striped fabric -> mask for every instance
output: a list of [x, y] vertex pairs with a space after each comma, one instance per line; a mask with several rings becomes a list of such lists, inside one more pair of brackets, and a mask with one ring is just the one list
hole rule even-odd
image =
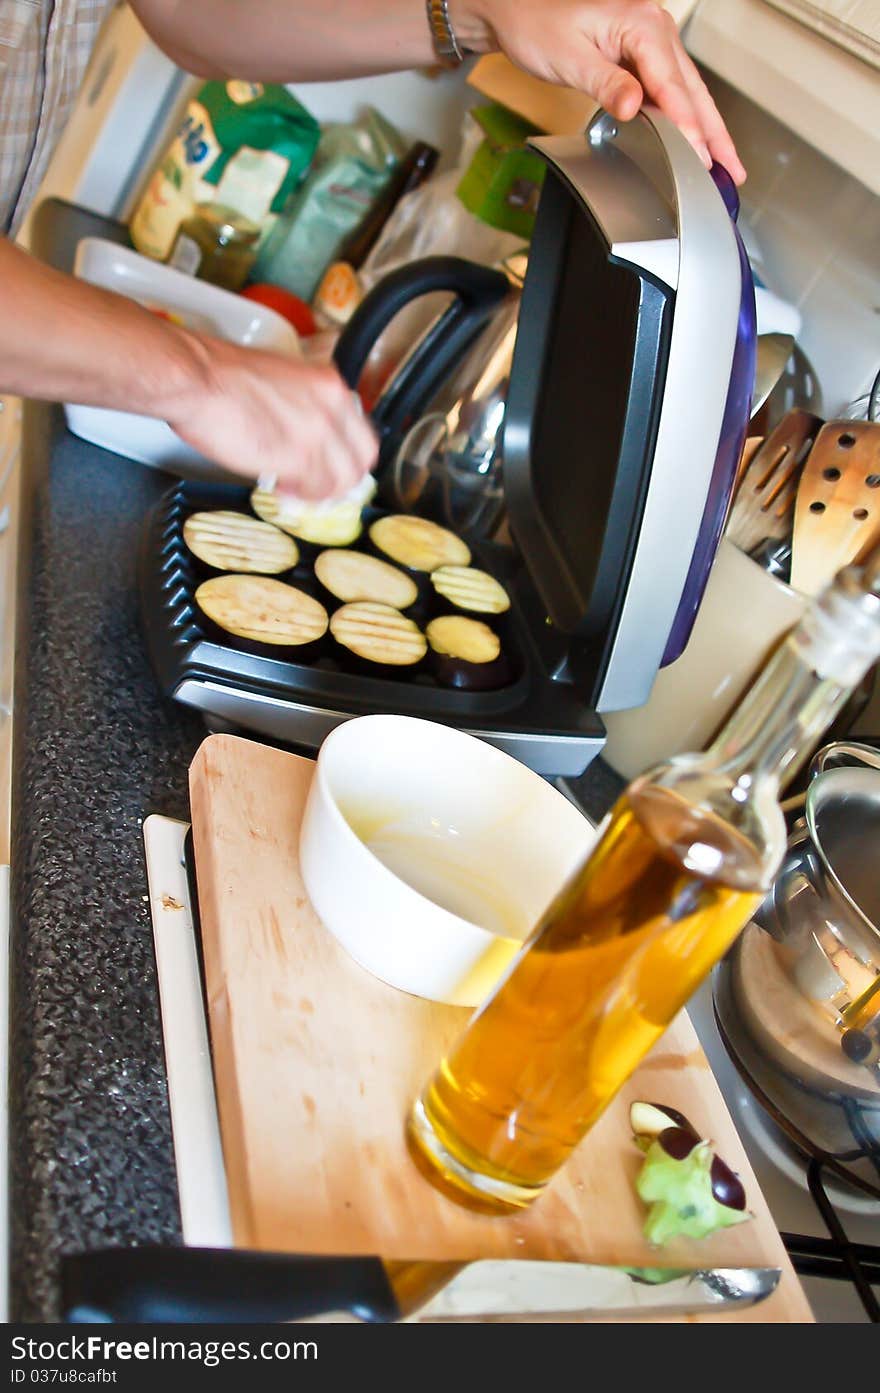
[[100, 26], [116, 0], [0, 0], [0, 230], [14, 234], [38, 187], [80, 87]]

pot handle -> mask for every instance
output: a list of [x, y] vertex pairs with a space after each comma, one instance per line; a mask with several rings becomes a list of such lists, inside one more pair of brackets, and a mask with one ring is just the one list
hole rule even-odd
[[862, 743], [846, 742], [833, 742], [821, 748], [814, 756], [809, 767], [809, 776], [811, 780], [816, 777], [828, 767], [837, 767], [837, 761], [841, 762], [844, 767], [855, 764], [880, 770], [880, 749]]

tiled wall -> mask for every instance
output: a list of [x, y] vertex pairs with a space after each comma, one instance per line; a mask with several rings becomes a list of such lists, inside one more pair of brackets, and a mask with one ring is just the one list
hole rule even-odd
[[880, 364], [880, 199], [755, 104], [709, 73], [705, 74], [750, 174], [742, 194], [746, 238], [761, 250], [767, 285], [799, 308], [804, 320], [799, 342], [814, 369], [821, 388], [821, 415], [842, 414], [848, 403], [866, 392]]

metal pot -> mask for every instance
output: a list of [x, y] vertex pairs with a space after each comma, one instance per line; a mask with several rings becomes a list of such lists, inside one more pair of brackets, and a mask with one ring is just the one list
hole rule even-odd
[[717, 1020], [729, 1052], [760, 1103], [803, 1151], [814, 1156], [861, 1189], [880, 1197], [880, 927], [880, 751], [866, 745], [838, 742], [822, 748], [813, 759], [802, 813], [792, 829], [783, 863], [773, 888], [729, 954], [714, 972], [714, 997]]
[[880, 751], [863, 744], [836, 742], [820, 749], [811, 762], [803, 813], [792, 829], [785, 857], [772, 890], [755, 916], [756, 921], [785, 947], [799, 988], [814, 1001], [822, 1003], [835, 1020], [880, 972]]

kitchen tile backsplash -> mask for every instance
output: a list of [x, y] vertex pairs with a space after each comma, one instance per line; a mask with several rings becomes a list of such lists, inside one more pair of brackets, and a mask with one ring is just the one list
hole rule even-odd
[[750, 174], [742, 193], [742, 217], [747, 241], [760, 252], [764, 278], [771, 289], [797, 306], [804, 318], [799, 343], [813, 367], [821, 388], [821, 412], [827, 416], [845, 413], [848, 404], [866, 393], [880, 364], [880, 198], [735, 89], [707, 71], [707, 80]]

